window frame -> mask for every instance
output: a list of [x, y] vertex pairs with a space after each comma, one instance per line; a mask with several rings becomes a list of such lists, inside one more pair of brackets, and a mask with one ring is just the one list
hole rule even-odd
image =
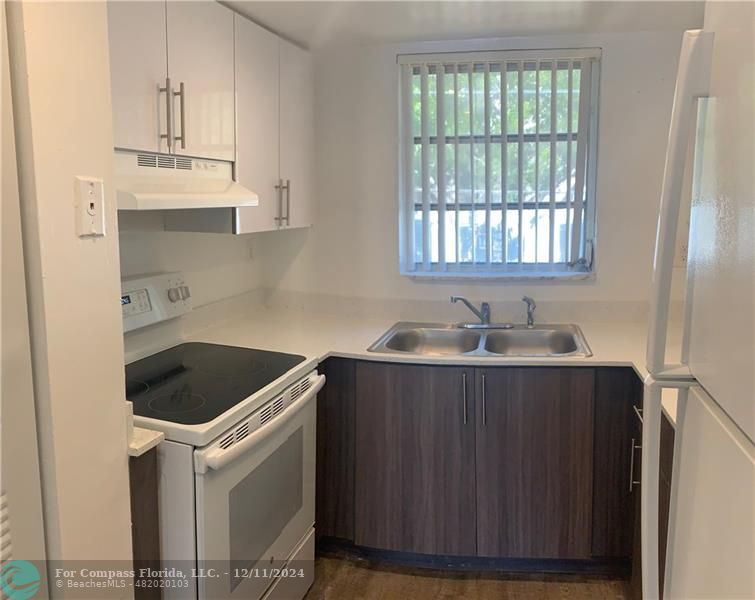
[[[596, 201], [600, 84], [602, 49], [597, 47], [563, 48], [397, 54], [399, 122], [398, 183], [399, 209], [399, 258], [401, 275], [419, 279], [552, 280], [564, 281], [594, 279], [597, 274], [597, 210]], [[589, 68], [587, 118], [583, 121], [587, 124], [584, 186], [582, 219], [584, 228], [583, 245], [586, 264], [570, 268], [564, 267], [564, 263], [492, 263], [487, 261], [478, 263], [446, 263], [444, 257], [434, 264], [426, 258], [420, 263], [414, 261], [413, 229], [415, 205], [412, 186], [413, 166], [412, 162], [415, 140], [412, 130], [412, 70], [404, 67], [428, 65], [467, 65], [471, 63], [540, 63], [550, 61], [580, 61], [581, 78], [586, 64]], [[481, 144], [492, 143], [492, 137], [503, 138], [504, 130], [500, 135], [472, 134], [458, 137], [482, 138]], [[490, 200], [479, 208], [489, 211], [493, 205]], [[546, 137], [559, 136], [559, 132], [551, 131]], [[506, 133], [507, 141], [513, 135], [519, 138], [519, 134]], [[515, 207], [521, 210], [527, 203], [521, 203]], [[579, 111], [583, 99], [580, 93], [580, 104], [575, 108]], [[502, 196], [501, 205], [506, 206], [506, 200]], [[430, 136], [426, 135], [426, 143], [430, 143]]]

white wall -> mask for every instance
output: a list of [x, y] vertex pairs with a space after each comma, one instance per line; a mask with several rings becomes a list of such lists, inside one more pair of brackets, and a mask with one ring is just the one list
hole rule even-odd
[[[119, 303], [118, 244], [112, 173], [112, 136], [106, 12], [105, 3], [15, 2], [7, 4], [23, 225], [29, 292], [34, 381], [38, 419], [47, 550], [49, 560], [123, 559], [130, 562], [131, 548], [127, 441], [123, 379], [123, 353]], [[75, 233], [74, 176], [95, 176], [105, 181], [107, 237], [81, 240]], [[53, 589], [56, 598], [67, 595]]]
[[[15, 143], [15, 137], [10, 84], [10, 67], [6, 32], [5, 5], [0, 8], [0, 33], [2, 48], [2, 88], [0, 98], [0, 136], [2, 140], [1, 150], [0, 195], [2, 202], [0, 209], [0, 346], [2, 350], [0, 372], [0, 484], [6, 505], [2, 511], [7, 520], [2, 526], [9, 534], [13, 546], [2, 551], [29, 560], [43, 560], [45, 556], [44, 527], [34, 395], [22, 237]], [[44, 585], [40, 595], [48, 593]]]
[[272, 288], [368, 298], [443, 299], [453, 292], [496, 301], [515, 300], [525, 291], [542, 300], [646, 301], [648, 295], [660, 186], [681, 33], [656, 32], [469, 41], [455, 44], [459, 50], [594, 46], [603, 47], [598, 156], [598, 276], [593, 282], [513, 284], [419, 282], [398, 275], [397, 139], [397, 88], [396, 53], [449, 50], [449, 43], [341, 47], [324, 49], [316, 53], [316, 167], [318, 206], [314, 229], [266, 238], [262, 245], [264, 286]]
[[125, 359], [129, 362], [178, 343], [196, 331], [215, 323], [241, 315], [262, 301], [261, 278], [261, 262], [265, 259], [257, 257], [260, 234], [238, 236], [217, 234], [171, 232], [162, 230], [162, 221], [159, 215], [120, 213], [120, 262], [122, 277], [159, 272], [182, 271], [192, 291], [193, 313], [180, 319], [174, 319], [129, 333], [124, 336]]
[[[120, 218], [120, 261], [122, 277], [128, 277], [145, 273], [183, 271], [192, 290], [194, 306], [197, 307], [223, 299], [253, 291], [260, 286], [260, 262], [256, 255], [255, 236], [250, 235], [240, 236], [217, 234], [168, 232], [160, 230], [163, 225], [151, 216], [122, 214]], [[135, 227], [146, 229], [141, 231]]]

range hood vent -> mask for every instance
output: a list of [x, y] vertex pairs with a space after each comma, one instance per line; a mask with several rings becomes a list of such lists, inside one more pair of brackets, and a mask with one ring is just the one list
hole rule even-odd
[[123, 151], [115, 151], [115, 168], [118, 210], [133, 211], [231, 208], [257, 206], [259, 202], [256, 194], [232, 180], [232, 164], [228, 162], [169, 155]]
[[137, 166], [142, 167], [146, 167], [190, 170], [194, 170], [194, 162], [192, 158], [186, 157], [178, 157], [166, 155], [148, 154], [141, 153], [136, 155]]

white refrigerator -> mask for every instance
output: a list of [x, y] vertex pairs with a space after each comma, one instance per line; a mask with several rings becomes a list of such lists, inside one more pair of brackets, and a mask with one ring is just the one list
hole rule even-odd
[[[662, 389], [679, 389], [667, 554], [663, 595], [664, 599], [755, 599], [755, 320], [755, 2], [708, 2], [703, 30], [686, 32], [683, 41], [670, 129], [656, 245], [648, 345], [643, 435], [642, 510], [642, 546], [643, 598], [659, 597], [658, 540], [658, 463]], [[665, 353], [677, 230], [686, 169], [692, 168], [692, 191], [683, 342], [680, 363], [669, 364]]]

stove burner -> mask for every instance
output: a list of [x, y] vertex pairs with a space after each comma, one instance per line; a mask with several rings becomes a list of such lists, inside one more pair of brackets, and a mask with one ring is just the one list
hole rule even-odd
[[200, 395], [187, 392], [175, 392], [173, 393], [159, 396], [150, 401], [148, 405], [152, 410], [162, 413], [168, 413], [189, 412], [201, 408], [206, 402], [205, 398]]

